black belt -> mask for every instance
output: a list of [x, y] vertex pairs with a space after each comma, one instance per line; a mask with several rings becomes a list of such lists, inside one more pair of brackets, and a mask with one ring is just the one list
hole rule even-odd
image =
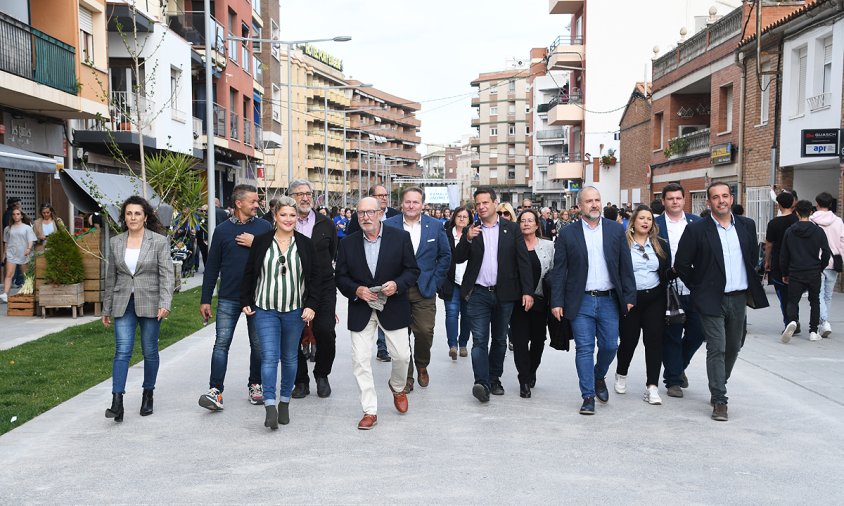
[[737, 291], [727, 292], [726, 291], [725, 296], [735, 296], [744, 295], [746, 294], [746, 290], [735, 290]]
[[492, 292], [494, 292], [496, 289], [496, 285], [490, 286], [486, 286], [478, 284], [475, 284], [476, 287]]
[[612, 291], [613, 290], [592, 290], [590, 291], [586, 291], [585, 294], [588, 295], [595, 297], [603, 297], [611, 295]]
[[662, 289], [660, 286], [659, 286], [648, 289], [638, 290], [637, 289], [637, 293], [648, 294], [655, 292]]

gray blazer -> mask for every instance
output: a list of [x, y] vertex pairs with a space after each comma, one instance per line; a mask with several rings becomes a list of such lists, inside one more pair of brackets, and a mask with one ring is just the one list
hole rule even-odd
[[174, 269], [171, 257], [168, 238], [145, 228], [135, 275], [133, 276], [125, 262], [125, 255], [128, 231], [118, 235], [110, 239], [110, 253], [108, 257], [102, 315], [118, 318], [123, 316], [130, 298], [134, 294], [135, 313], [139, 317], [156, 318], [159, 308], [170, 309], [174, 287]]
[[547, 273], [553, 268], [554, 252], [554, 242], [550, 240], [540, 238], [535, 248], [535, 251], [540, 262], [541, 268], [541, 273], [539, 283], [535, 290], [535, 294], [545, 296], [543, 292], [543, 281]]

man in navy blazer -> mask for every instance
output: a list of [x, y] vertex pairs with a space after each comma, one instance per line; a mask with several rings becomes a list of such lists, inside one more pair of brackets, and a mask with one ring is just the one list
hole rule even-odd
[[738, 356], [745, 327], [746, 305], [756, 308], [768, 307], [768, 301], [756, 270], [758, 247], [755, 223], [750, 219], [732, 214], [733, 198], [729, 186], [723, 182], [714, 182], [706, 189], [711, 216], [688, 226], [680, 241], [673, 267], [691, 291], [692, 304], [700, 314], [701, 324], [706, 339], [708, 383], [713, 407], [712, 420], [727, 421], [727, 395], [726, 385]]
[[[690, 291], [682, 281], [677, 278], [677, 287], [681, 304], [686, 316], [685, 322], [665, 326], [663, 345], [664, 383], [669, 397], [683, 398], [683, 388], [688, 388], [688, 381], [685, 372], [695, 353], [703, 342], [703, 333], [700, 322], [700, 316], [691, 303]], [[701, 219], [698, 215], [684, 212], [685, 204], [685, 190], [679, 183], [670, 183], [662, 189], [662, 200], [665, 211], [655, 219], [659, 236], [669, 243], [672, 267], [681, 238], [687, 226]], [[669, 278], [676, 278], [676, 274], [672, 269], [669, 273]]]
[[[609, 402], [605, 376], [618, 350], [619, 320], [636, 304], [636, 286], [631, 255], [623, 227], [616, 222], [602, 217], [601, 197], [597, 189], [590, 186], [580, 191], [578, 200], [582, 213], [582, 220], [564, 228], [555, 242], [554, 267], [550, 275], [552, 315], [559, 320], [565, 318], [570, 321], [576, 347], [576, 365], [583, 402], [579, 412], [585, 415], [594, 415], [596, 397], [603, 403]], [[598, 351], [595, 361], [596, 336]]]
[[[410, 352], [407, 328], [410, 323], [410, 307], [408, 292], [416, 283], [419, 272], [410, 236], [406, 231], [383, 226], [380, 219], [381, 210], [375, 198], [366, 197], [358, 203], [358, 213], [361, 229], [340, 241], [336, 264], [336, 284], [341, 293], [349, 299], [348, 312], [348, 328], [351, 332], [353, 371], [361, 392], [361, 402], [364, 414], [357, 427], [362, 430], [371, 429], [377, 422], [377, 399], [371, 365], [372, 350], [376, 340], [376, 328], [383, 329], [392, 358], [392, 371], [389, 383], [394, 397], [394, 405], [401, 414], [408, 410], [407, 398], [404, 391]], [[382, 310], [373, 310], [370, 304], [379, 301], [379, 294], [387, 296]]]
[[401, 201], [402, 215], [392, 217], [384, 221], [384, 226], [399, 228], [407, 231], [410, 235], [420, 273], [416, 285], [409, 289], [408, 294], [411, 310], [410, 330], [414, 336], [414, 342], [412, 348], [413, 359], [409, 365], [405, 390], [412, 391], [414, 382], [414, 363], [418, 371], [418, 379], [420, 387], [427, 387], [429, 383], [429, 375], [427, 369], [430, 361], [436, 314], [436, 292], [442, 285], [449, 268], [451, 259], [451, 250], [441, 221], [421, 213], [424, 203], [424, 191], [415, 185], [403, 189], [400, 197]]

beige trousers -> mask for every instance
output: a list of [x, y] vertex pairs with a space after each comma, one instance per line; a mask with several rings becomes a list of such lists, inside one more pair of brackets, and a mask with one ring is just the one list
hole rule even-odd
[[351, 332], [353, 372], [360, 390], [362, 408], [365, 414], [377, 415], [377, 396], [373, 377], [371, 360], [377, 339], [377, 329], [380, 325], [385, 334], [387, 348], [392, 359], [391, 363], [392, 369], [389, 383], [393, 390], [400, 391], [405, 388], [409, 361], [410, 363], [410, 350], [407, 327], [394, 330], [385, 330], [378, 321], [376, 312], [372, 311], [370, 320], [362, 332]]

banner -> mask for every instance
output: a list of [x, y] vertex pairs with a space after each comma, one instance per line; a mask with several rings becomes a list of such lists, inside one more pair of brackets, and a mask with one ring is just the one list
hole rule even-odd
[[433, 187], [424, 187], [425, 195], [425, 202], [431, 204], [450, 204], [448, 187], [444, 186], [437, 186]]

